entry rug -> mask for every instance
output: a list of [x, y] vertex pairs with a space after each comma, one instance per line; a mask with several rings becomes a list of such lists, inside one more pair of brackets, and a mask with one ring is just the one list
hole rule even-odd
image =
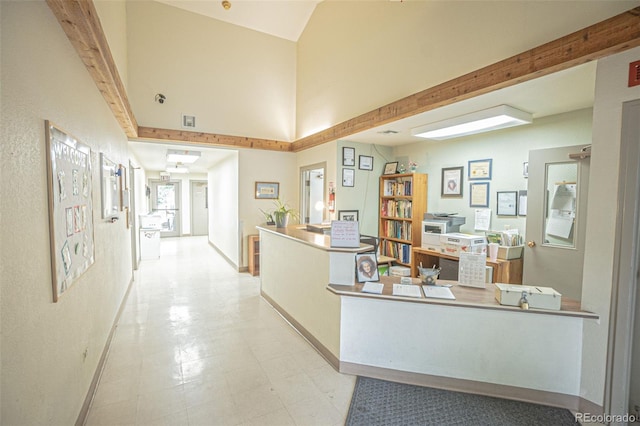
[[441, 426], [447, 425], [528, 426], [536, 425], [545, 426], [574, 426], [578, 425], [572, 413], [566, 409], [498, 398], [403, 384], [358, 376], [345, 425], [350, 426], [436, 425]]

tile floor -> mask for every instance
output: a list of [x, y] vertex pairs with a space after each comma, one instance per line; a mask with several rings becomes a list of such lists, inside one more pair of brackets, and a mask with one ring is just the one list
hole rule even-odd
[[160, 260], [142, 261], [113, 339], [105, 367], [86, 421], [87, 425], [340, 425], [344, 424], [356, 377], [338, 373], [259, 296], [259, 278], [235, 271], [208, 243], [206, 236], [162, 239]]

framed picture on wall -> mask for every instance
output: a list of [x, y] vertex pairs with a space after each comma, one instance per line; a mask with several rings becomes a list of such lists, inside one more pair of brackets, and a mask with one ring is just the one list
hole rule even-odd
[[349, 147], [343, 147], [342, 164], [344, 166], [351, 166], [351, 167], [355, 166], [355, 148]]
[[343, 168], [342, 175], [342, 186], [347, 187], [352, 187], [354, 186], [355, 178], [355, 169]]
[[517, 205], [518, 191], [497, 191], [497, 205], [496, 214], [500, 216], [517, 216]]
[[462, 197], [463, 193], [463, 166], [458, 167], [442, 168], [441, 193], [441, 197]]
[[338, 213], [338, 220], [343, 221], [358, 221], [359, 219], [359, 211], [357, 210], [339, 210]]
[[255, 182], [255, 199], [275, 199], [279, 198], [279, 182]]
[[373, 170], [373, 156], [360, 155], [359, 158], [359, 169], [363, 170], [367, 170], [369, 171]]
[[484, 182], [482, 183], [470, 183], [470, 207], [489, 207], [489, 182]]
[[468, 162], [468, 176], [469, 180], [491, 180], [492, 176], [492, 159], [485, 159], [481, 160], [473, 160]]

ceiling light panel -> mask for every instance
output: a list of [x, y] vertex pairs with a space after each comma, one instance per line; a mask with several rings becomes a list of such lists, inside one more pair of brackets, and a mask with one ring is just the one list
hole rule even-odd
[[532, 123], [532, 114], [514, 108], [507, 105], [502, 105], [495, 107], [437, 122], [429, 124], [412, 129], [412, 135], [428, 139], [441, 140], [511, 127], [519, 125], [528, 124]]
[[200, 159], [201, 153], [197, 151], [170, 150], [168, 150], [166, 160], [171, 163], [178, 163], [191, 164]]

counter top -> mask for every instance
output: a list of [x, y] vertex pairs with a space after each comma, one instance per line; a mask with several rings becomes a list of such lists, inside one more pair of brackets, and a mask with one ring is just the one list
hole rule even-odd
[[[422, 294], [421, 298], [392, 296], [392, 284], [400, 282], [400, 277], [392, 277], [384, 276], [379, 279], [385, 285], [382, 294], [362, 293], [363, 282], [352, 285], [344, 285], [330, 284], [326, 287], [330, 292], [342, 296], [360, 297], [401, 301], [406, 302], [446, 305], [454, 307], [467, 307], [508, 311], [524, 313], [553, 315], [594, 319], [600, 319], [598, 314], [580, 310], [580, 301], [563, 298], [560, 311], [529, 308], [527, 311], [514, 306], [501, 305], [495, 298], [495, 284], [487, 284], [485, 289], [463, 286], [459, 285], [456, 281], [438, 280], [438, 284], [451, 284], [451, 290], [456, 298], [455, 300], [427, 298]], [[420, 279], [412, 278], [413, 284], [420, 284]]]
[[361, 243], [359, 248], [351, 248], [331, 247], [329, 235], [312, 232], [306, 230], [306, 225], [294, 225], [283, 228], [276, 228], [275, 226], [259, 225], [256, 229], [263, 231], [282, 236], [290, 239], [295, 240], [307, 245], [327, 251], [332, 252], [358, 253], [363, 252], [373, 251], [373, 246], [371, 245]]

